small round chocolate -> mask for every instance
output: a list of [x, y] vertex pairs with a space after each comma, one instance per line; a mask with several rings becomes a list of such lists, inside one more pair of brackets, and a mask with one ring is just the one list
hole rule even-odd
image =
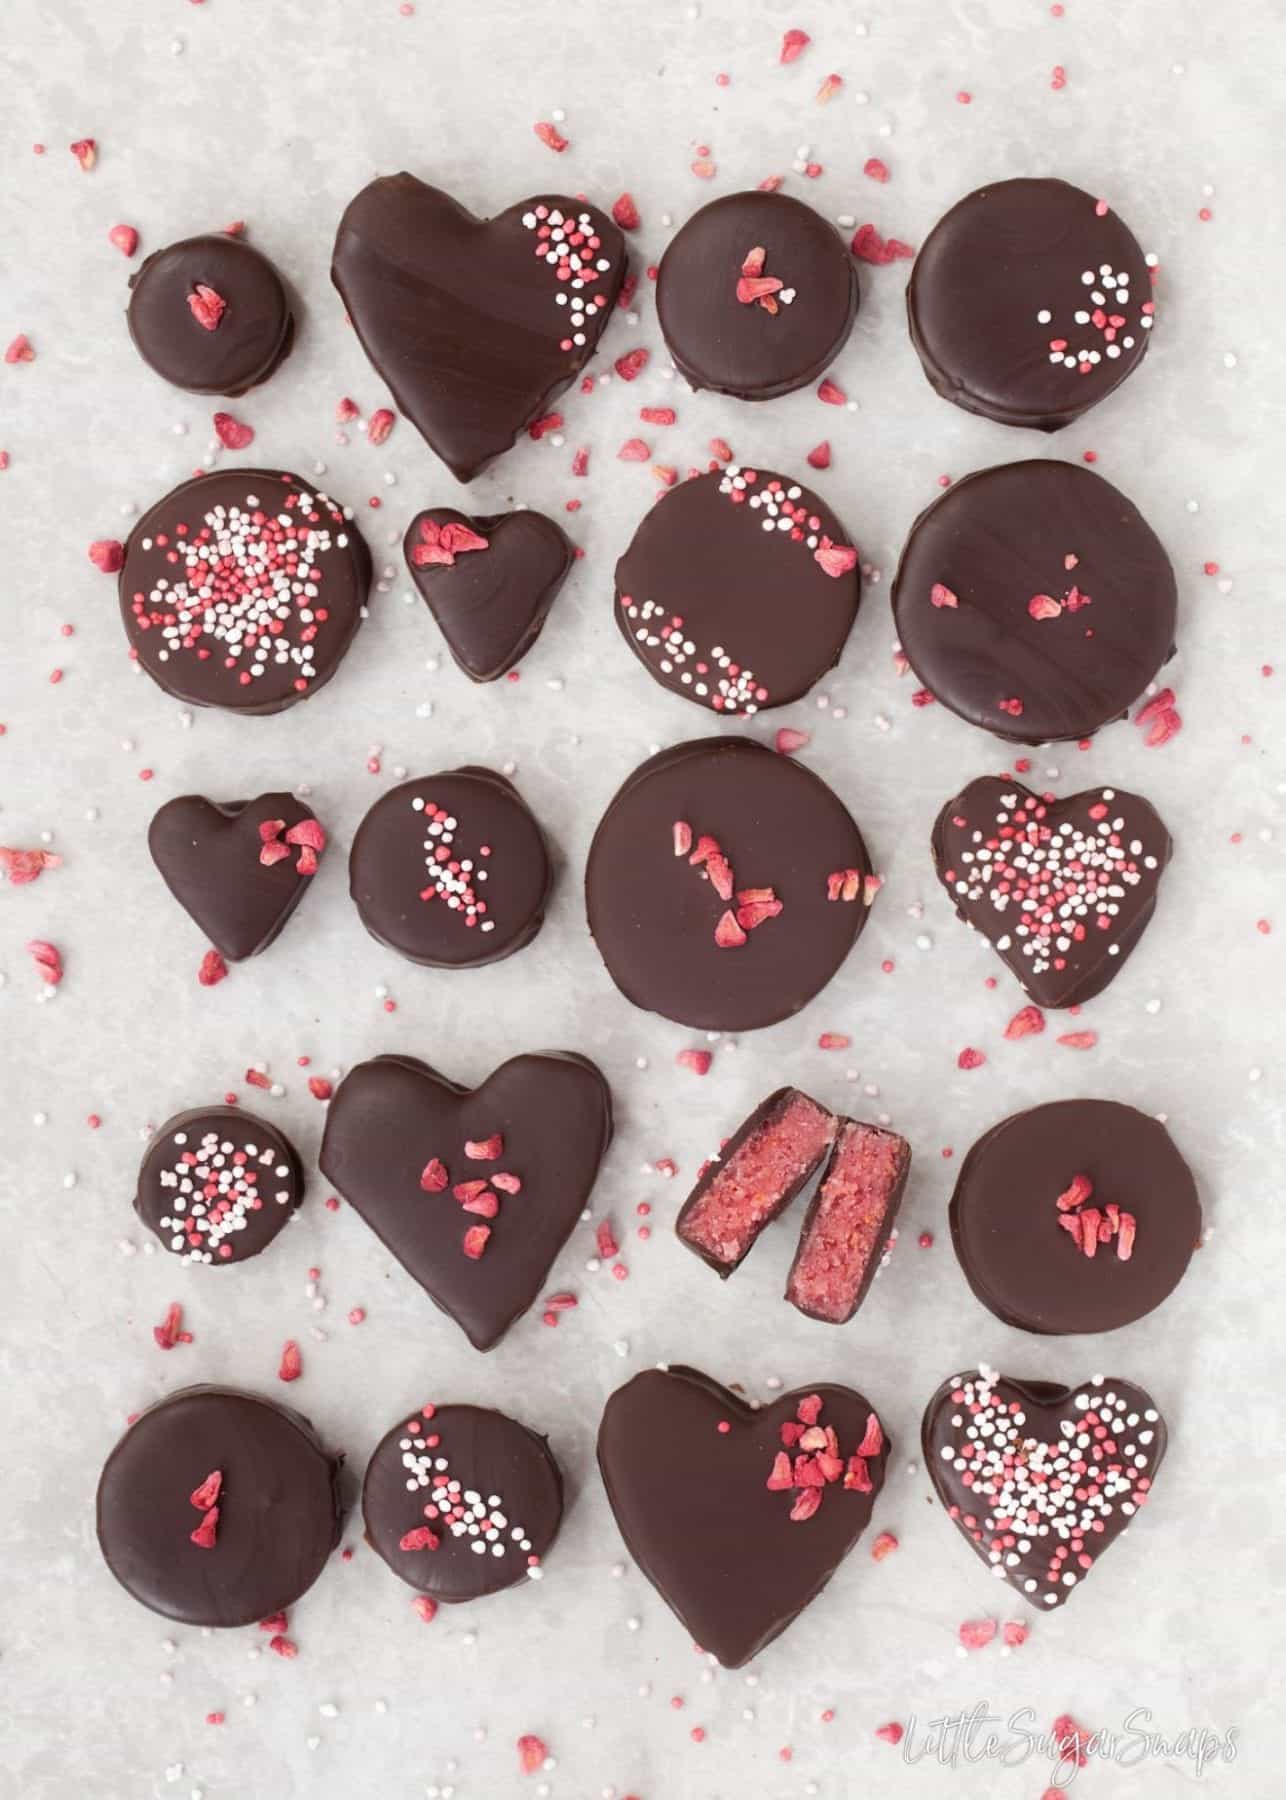
[[130, 533], [119, 578], [120, 611], [134, 660], [170, 695], [185, 702], [254, 715], [276, 714], [316, 692], [334, 675], [357, 629], [370, 584], [371, 554], [347, 510], [296, 475], [230, 468], [185, 482], [152, 506]]
[[609, 805], [591, 843], [585, 881], [589, 927], [615, 984], [634, 1004], [694, 1028], [735, 1031], [773, 1024], [801, 1010], [834, 976], [866, 922], [870, 862], [859, 829], [839, 798], [808, 768], [745, 737], [699, 739], [659, 753], [634, 771]]
[[500, 960], [523, 948], [539, 932], [552, 882], [552, 870], [543, 831], [516, 789], [505, 777], [483, 767], [468, 766], [402, 783], [375, 802], [359, 826], [350, 854], [350, 892], [370, 935], [414, 963], [443, 968], [475, 967]]
[[834, 513], [816, 494], [785, 476], [735, 465], [689, 479], [671, 490], [646, 514], [616, 568], [616, 622], [631, 649], [661, 687], [723, 715], [749, 715], [799, 700], [839, 659], [858, 611], [861, 581], [858, 550]]
[[784, 194], [753, 190], [725, 196], [701, 208], [679, 231], [662, 257], [657, 280], [657, 314], [671, 357], [691, 386], [749, 400], [767, 400], [800, 388], [821, 376], [849, 337], [859, 306], [856, 267], [834, 227], [812, 208]]
[[1004, 1322], [1041, 1335], [1110, 1332], [1143, 1317], [1166, 1299], [1182, 1278], [1201, 1235], [1202, 1212], [1191, 1172], [1162, 1123], [1128, 1105], [1108, 1100], [1076, 1099], [1039, 1106], [1001, 1121], [974, 1144], [961, 1167], [950, 1208], [953, 1242], [964, 1273], [978, 1298]]
[[1105, 203], [1058, 179], [1017, 179], [993, 184], [968, 195], [945, 214], [918, 252], [907, 293], [910, 333], [929, 381], [939, 394], [966, 410], [1002, 423], [1052, 432], [1078, 418], [1119, 386], [1145, 354], [1154, 315], [1149, 265], [1133, 235]]
[[127, 322], [135, 345], [146, 362], [170, 384], [189, 391], [235, 397], [267, 380], [291, 351], [294, 324], [287, 293], [277, 270], [260, 252], [239, 239], [213, 234], [186, 239], [151, 254], [131, 278]]
[[217, 1106], [178, 1113], [155, 1133], [143, 1157], [134, 1205], [136, 1213], [166, 1248], [185, 1263], [217, 1266], [244, 1261], [262, 1252], [290, 1220], [303, 1198], [304, 1174], [298, 1154], [282, 1131], [239, 1107]]
[[538, 1576], [558, 1532], [563, 1508], [562, 1474], [545, 1438], [498, 1411], [470, 1405], [443, 1405], [405, 1414], [376, 1447], [366, 1472], [361, 1502], [367, 1541], [397, 1575], [410, 1586], [445, 1603], [475, 1600]]
[[954, 484], [915, 521], [902, 553], [891, 596], [900, 645], [921, 682], [950, 711], [1003, 739], [1027, 745], [1084, 738], [1125, 714], [1173, 652], [1178, 590], [1168, 555], [1143, 517], [1123, 494], [1090, 470], [1053, 460], [1032, 460], [979, 471]]
[[198, 1385], [157, 1401], [130, 1426], [106, 1461], [97, 1490], [97, 1530], [101, 1551], [112, 1574], [133, 1597], [162, 1616], [195, 1625], [224, 1628], [248, 1625], [295, 1604], [314, 1583], [340, 1536], [341, 1516], [337, 1487], [341, 1459], [327, 1454], [306, 1418], [266, 1400], [228, 1387]]

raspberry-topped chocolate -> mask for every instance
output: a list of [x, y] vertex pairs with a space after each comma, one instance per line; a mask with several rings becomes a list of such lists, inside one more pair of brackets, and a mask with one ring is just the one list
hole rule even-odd
[[356, 631], [370, 584], [371, 556], [348, 510], [294, 475], [231, 468], [195, 478], [174, 489], [145, 514], [129, 535], [119, 576], [120, 608], [133, 659], [169, 694], [188, 703], [253, 714], [277, 713], [309, 696], [332, 678]]
[[127, 319], [131, 336], [143, 359], [169, 383], [190, 391], [236, 397], [269, 378], [290, 351], [294, 327], [288, 296], [279, 274], [266, 257], [242, 239], [214, 233], [182, 240], [150, 255], [131, 278]]

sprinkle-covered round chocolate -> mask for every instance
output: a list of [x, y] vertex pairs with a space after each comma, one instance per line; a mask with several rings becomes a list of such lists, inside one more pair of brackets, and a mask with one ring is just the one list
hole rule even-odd
[[120, 608], [133, 659], [169, 694], [188, 703], [253, 714], [276, 714], [310, 695], [332, 678], [356, 631], [370, 584], [371, 556], [348, 510], [293, 475], [231, 468], [195, 478], [173, 490], [149, 510], [130, 533], [119, 578]]
[[1076, 419], [1120, 385], [1146, 352], [1154, 315], [1149, 265], [1133, 235], [1106, 203], [1061, 180], [1011, 179], [975, 191], [956, 204], [930, 233], [915, 262], [907, 295], [910, 333], [929, 380], [938, 393], [964, 409], [1006, 424], [1053, 431]]
[[1177, 598], [1174, 573], [1165, 550], [1138, 510], [1118, 490], [1088, 469], [1053, 460], [1032, 460], [979, 471], [954, 484], [915, 521], [904, 547], [893, 589], [893, 610], [901, 646], [920, 681], [940, 702], [963, 718], [1007, 740], [1027, 744], [1082, 738], [1125, 714], [1173, 651]]
[[362, 1506], [367, 1541], [404, 1582], [442, 1602], [470, 1601], [542, 1575], [544, 1560], [557, 1535], [562, 1518], [562, 1476], [546, 1439], [501, 1412], [473, 1405], [429, 1405], [404, 1415], [375, 1448], [364, 1479]]
[[678, 745], [646, 761], [629, 777], [608, 807], [592, 841], [585, 873], [589, 926], [613, 980], [633, 1003], [691, 1027], [733, 1031], [769, 1025], [800, 1011], [833, 976], [862, 929], [877, 884], [858, 827], [838, 797], [810, 769], [747, 738], [705, 739]]
[[131, 279], [127, 321], [135, 345], [146, 362], [170, 384], [190, 391], [235, 397], [268, 379], [288, 354], [292, 344], [294, 323], [286, 290], [277, 271], [265, 256], [241, 239], [215, 234], [188, 238], [149, 255]]
[[157, 1131], [147, 1148], [139, 1172], [134, 1210], [165, 1247], [185, 1263], [217, 1266], [244, 1261], [265, 1249], [289, 1221], [303, 1199], [304, 1177], [299, 1156], [283, 1132], [240, 1107], [220, 1106], [178, 1113]]
[[350, 891], [364, 923], [373, 937], [413, 962], [436, 967], [468, 967], [498, 961], [527, 945], [540, 929], [553, 875], [542, 829], [512, 783], [490, 769], [470, 766], [406, 782], [384, 794], [368, 811], [354, 839], [350, 859]]
[[113, 1575], [135, 1599], [159, 1614], [189, 1624], [212, 1627], [247, 1626], [295, 1604], [317, 1578], [339, 1537], [341, 1518], [337, 1487], [340, 1458], [326, 1454], [307, 1419], [273, 1403], [227, 1387], [200, 1386], [181, 1390], [152, 1405], [128, 1429], [106, 1461], [97, 1489], [97, 1526], [100, 1549]]
[[1162, 1123], [1130, 1106], [1112, 1100], [1074, 1099], [1038, 1106], [999, 1122], [974, 1144], [961, 1167], [949, 1210], [953, 1241], [961, 1266], [977, 1297], [998, 1317], [1021, 1329], [1049, 1336], [1110, 1331], [1143, 1317], [1166, 1299], [1182, 1278], [1202, 1232], [1202, 1213], [1192, 1173]]
[[679, 231], [661, 259], [657, 288], [658, 319], [672, 358], [691, 386], [750, 400], [769, 399], [803, 387], [821, 376], [847, 341], [859, 307], [856, 267], [835, 228], [814, 209], [785, 194], [753, 190], [724, 196], [701, 208]]
[[858, 549], [833, 512], [816, 494], [785, 476], [733, 464], [676, 485], [645, 515], [616, 568], [615, 621], [631, 649], [661, 686], [721, 715], [747, 716], [800, 699], [839, 659], [858, 611], [861, 587]]

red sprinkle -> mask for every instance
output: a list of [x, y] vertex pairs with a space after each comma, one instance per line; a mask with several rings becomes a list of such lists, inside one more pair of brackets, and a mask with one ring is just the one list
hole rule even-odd
[[612, 205], [611, 215], [616, 224], [623, 230], [631, 231], [638, 229], [641, 221], [637, 206], [631, 194], [627, 191], [622, 193]]
[[783, 727], [778, 729], [775, 739], [775, 748], [779, 754], [791, 755], [807, 747], [811, 740], [811, 733], [795, 728]]
[[198, 971], [198, 982], [204, 987], [212, 987], [222, 981], [229, 973], [226, 962], [220, 953], [213, 948], [208, 950], [203, 958]]
[[61, 983], [64, 971], [60, 954], [56, 946], [44, 940], [30, 940], [25, 947], [34, 961], [37, 972], [48, 986], [56, 986]]
[[976, 1048], [966, 1047], [959, 1054], [957, 1060], [957, 1068], [967, 1071], [977, 1069], [985, 1064], [987, 1060], [985, 1054]]
[[832, 378], [828, 377], [822, 380], [817, 391], [817, 397], [825, 404], [837, 406], [847, 404], [847, 394]]
[[676, 1055], [676, 1062], [678, 1066], [689, 1069], [698, 1076], [706, 1076], [711, 1066], [713, 1058], [711, 1051], [694, 1049], [683, 1049]]
[[91, 543], [87, 553], [89, 558], [101, 572], [113, 575], [122, 568], [124, 557], [124, 548], [119, 540], [98, 540]]
[[832, 455], [831, 446], [828, 440], [823, 440], [807, 453], [806, 460], [811, 467], [821, 470], [831, 467]]
[[552, 122], [540, 121], [534, 125], [533, 130], [542, 143], [555, 152], [560, 154], [568, 147], [569, 141]]
[[1004, 1037], [1010, 1041], [1041, 1033], [1045, 1030], [1046, 1021], [1043, 1012], [1034, 1004], [1023, 1008], [1011, 1018], [1004, 1031]]
[[118, 224], [110, 229], [107, 235], [109, 242], [128, 258], [132, 257], [136, 252], [140, 236], [134, 227], [123, 224]]
[[890, 172], [886, 164], [880, 158], [872, 157], [865, 162], [863, 172], [867, 177], [882, 184], [888, 182], [890, 178]]
[[647, 350], [640, 347], [632, 350], [618, 357], [613, 365], [617, 375], [626, 382], [633, 382], [646, 366], [650, 358]]
[[215, 431], [222, 444], [227, 448], [233, 450], [241, 450], [246, 448], [253, 442], [255, 434], [252, 428], [228, 413], [220, 411], [213, 414], [213, 422]]
[[298, 1379], [302, 1373], [302, 1360], [299, 1345], [295, 1340], [287, 1340], [283, 1347], [278, 1370], [278, 1378], [284, 1382], [292, 1382]]
[[378, 447], [386, 441], [396, 421], [396, 416], [390, 409], [380, 408], [370, 415], [367, 425], [367, 442]]
[[217, 331], [227, 307], [227, 302], [216, 290], [205, 284], [198, 283], [187, 297], [187, 303], [193, 317], [202, 328], [208, 332]]
[[517, 1746], [521, 1773], [532, 1774], [541, 1770], [549, 1755], [548, 1748], [542, 1739], [533, 1734], [524, 1734], [517, 1739]]
[[904, 1735], [904, 1727], [898, 1722], [889, 1722], [878, 1728], [875, 1733], [878, 1739], [895, 1746], [900, 1743]]
[[778, 61], [782, 64], [790, 64], [797, 60], [811, 41], [810, 35], [801, 29], [791, 28], [783, 34]]

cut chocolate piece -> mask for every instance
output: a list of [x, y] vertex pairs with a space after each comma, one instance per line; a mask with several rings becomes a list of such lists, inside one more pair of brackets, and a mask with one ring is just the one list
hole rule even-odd
[[191, 1110], [174, 1116], [154, 1134], [141, 1163], [134, 1206], [137, 1214], [167, 1249], [187, 1263], [215, 1266], [244, 1261], [264, 1250], [294, 1215], [302, 1200], [305, 1180], [299, 1155], [282, 1131], [238, 1106], [216, 1106]]
[[842, 1325], [854, 1316], [885, 1256], [910, 1167], [911, 1147], [898, 1134], [846, 1118], [840, 1125], [829, 1160], [805, 1218], [785, 1292], [790, 1303], [811, 1318]]
[[558, 1533], [563, 1509], [562, 1474], [545, 1438], [498, 1411], [473, 1405], [428, 1405], [400, 1419], [374, 1450], [364, 1478], [362, 1505], [367, 1541], [402, 1581], [444, 1603], [475, 1600], [542, 1575], [544, 1560]]
[[725, 1278], [738, 1267], [765, 1226], [785, 1210], [812, 1177], [832, 1146], [838, 1124], [837, 1118], [800, 1090], [787, 1087], [774, 1092], [750, 1115], [716, 1157], [705, 1166], [676, 1220], [677, 1237]]
[[146, 362], [168, 382], [187, 391], [236, 397], [268, 379], [290, 352], [295, 326], [286, 289], [276, 269], [262, 253], [243, 240], [220, 233], [198, 236], [177, 242], [149, 255], [131, 278], [127, 322], [136, 347]]
[[1009, 1379], [984, 1366], [949, 1378], [938, 1390], [923, 1415], [922, 1444], [926, 1470], [952, 1522], [996, 1578], [1004, 1580], [1039, 1610], [1051, 1610], [1067, 1600], [1147, 1502], [1167, 1444], [1166, 1425], [1148, 1392], [1120, 1378], [1096, 1377], [1074, 1389], [1043, 1381]]

